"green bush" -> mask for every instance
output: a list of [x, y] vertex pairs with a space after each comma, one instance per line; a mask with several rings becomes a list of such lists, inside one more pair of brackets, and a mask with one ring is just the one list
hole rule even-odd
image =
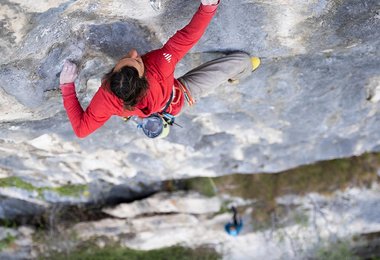
[[49, 187], [36, 187], [31, 184], [26, 182], [20, 178], [18, 177], [9, 177], [5, 178], [0, 178], [0, 187], [15, 187], [21, 189], [23, 189], [29, 191], [34, 191], [38, 192], [40, 198], [41, 197], [42, 199], [43, 192], [47, 190], [55, 192], [62, 196], [66, 196], [77, 197], [84, 195], [86, 195], [88, 191], [88, 189], [87, 185], [71, 185], [73, 184], [64, 185], [60, 187], [53, 188]]
[[1, 240], [0, 241], [0, 252], [4, 250], [4, 249], [8, 247], [14, 242], [16, 238], [13, 236], [9, 234], [7, 234], [7, 237], [5, 239]]

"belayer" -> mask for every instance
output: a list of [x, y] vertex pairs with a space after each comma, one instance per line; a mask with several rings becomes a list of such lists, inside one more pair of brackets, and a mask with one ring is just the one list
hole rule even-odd
[[60, 87], [62, 94], [64, 106], [73, 129], [76, 135], [81, 138], [86, 137], [104, 124], [111, 116], [115, 115], [127, 118], [133, 117], [147, 136], [152, 138], [167, 135], [170, 125], [174, 123], [174, 117], [179, 114], [185, 103], [191, 106], [209, 91], [228, 81], [236, 81], [247, 76], [260, 65], [260, 59], [241, 52], [229, 54], [201, 65], [177, 79], [173, 78], [176, 65], [197, 42], [202, 36], [215, 13], [219, 4], [219, 0], [201, 0], [201, 4], [188, 25], [174, 34], [161, 49], [154, 50], [141, 56], [135, 49], [130, 50], [103, 78], [101, 85], [84, 112], [76, 95], [74, 82], [77, 76], [77, 66], [69, 61], [65, 62], [60, 75]]
[[231, 210], [233, 214], [232, 221], [228, 222], [225, 226], [225, 230], [228, 234], [232, 236], [236, 236], [240, 233], [242, 228], [243, 228], [243, 223], [242, 219], [239, 215], [237, 210], [236, 207], [232, 206]]

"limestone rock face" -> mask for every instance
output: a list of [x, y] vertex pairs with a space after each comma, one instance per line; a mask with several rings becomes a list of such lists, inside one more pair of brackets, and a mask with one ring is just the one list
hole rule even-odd
[[101, 78], [130, 48], [135, 47], [141, 53], [160, 47], [177, 30], [187, 23], [199, 5], [198, 1], [173, 0], [163, 1], [163, 8], [157, 12], [150, 7], [148, 0], [101, 0], [88, 1], [55, 0], [33, 1], [9, 0], [0, 2], [0, 129], [0, 176], [17, 176], [36, 186], [45, 185], [58, 186], [69, 182], [73, 184], [85, 184], [100, 180], [115, 185], [124, 183], [131, 178], [155, 180], [196, 176], [214, 176], [233, 173], [273, 172], [320, 160], [360, 154], [366, 151], [380, 151], [379, 113], [380, 41], [380, 6], [378, 0], [348, 1], [258, 0], [222, 0], [219, 10], [202, 39], [178, 67], [177, 76], [208, 60], [221, 55], [226, 51], [240, 50], [262, 57], [262, 66], [248, 79], [237, 85], [225, 85], [201, 100], [194, 109], [185, 111], [176, 121], [184, 128], [174, 127], [168, 138], [160, 140], [148, 140], [134, 126], [114, 117], [92, 135], [82, 140], [75, 137], [63, 107], [58, 86], [58, 75], [65, 59], [76, 61], [81, 71], [76, 86], [81, 104], [86, 107], [97, 89]]
[[114, 217], [121, 218], [132, 218], [140, 215], [149, 214], [179, 213], [196, 214], [201, 214], [214, 213], [219, 211], [221, 207], [221, 201], [217, 198], [205, 198], [196, 193], [190, 194], [180, 192], [175, 194], [165, 193], [160, 193], [142, 201], [138, 201], [128, 204], [121, 204], [113, 208], [104, 209], [104, 212]]

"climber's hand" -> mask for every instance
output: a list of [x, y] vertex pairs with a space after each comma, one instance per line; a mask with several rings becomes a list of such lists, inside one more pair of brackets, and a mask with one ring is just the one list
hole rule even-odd
[[67, 60], [66, 60], [63, 66], [63, 68], [60, 74], [60, 83], [61, 85], [74, 82], [77, 77], [77, 66], [73, 63]]
[[219, 0], [201, 0], [201, 3], [204, 5], [215, 5], [219, 3]]

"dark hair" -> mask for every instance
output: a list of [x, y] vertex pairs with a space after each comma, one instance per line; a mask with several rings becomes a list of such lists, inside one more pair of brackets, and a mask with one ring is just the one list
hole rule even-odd
[[149, 87], [147, 79], [144, 76], [140, 78], [139, 74], [136, 68], [127, 66], [123, 66], [119, 72], [114, 72], [113, 69], [102, 78], [108, 83], [109, 83], [109, 87], [112, 93], [122, 100], [124, 104], [124, 108], [131, 111], [145, 95], [148, 88]]

